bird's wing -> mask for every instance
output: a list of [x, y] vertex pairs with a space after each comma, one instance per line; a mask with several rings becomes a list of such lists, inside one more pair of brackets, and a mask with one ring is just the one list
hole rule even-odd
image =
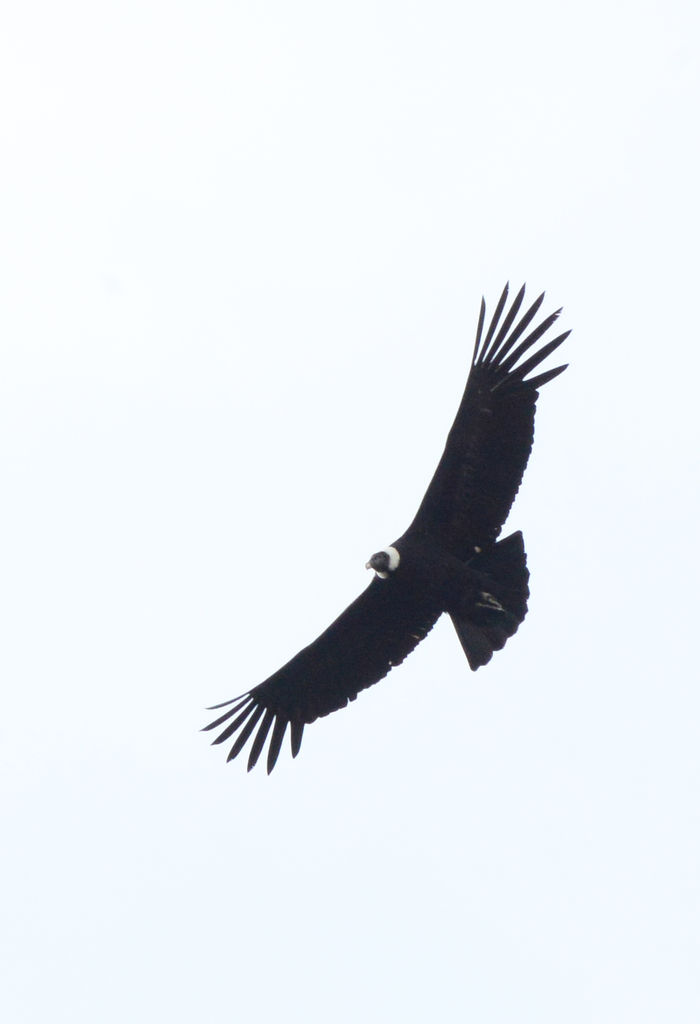
[[304, 725], [343, 707], [362, 690], [379, 681], [406, 657], [429, 632], [442, 611], [428, 596], [403, 587], [396, 581], [375, 578], [358, 598], [316, 639], [264, 682], [240, 697], [210, 709], [227, 708], [226, 712], [205, 728], [224, 727], [213, 743], [220, 743], [235, 738], [227, 760], [237, 757], [257, 726], [248, 761], [248, 771], [254, 766], [272, 729], [267, 758], [268, 774], [275, 765], [287, 726], [291, 727], [291, 747], [293, 757], [299, 752]]
[[544, 295], [540, 296], [518, 320], [526, 286], [521, 289], [501, 323], [508, 296], [507, 284], [484, 336], [485, 304], [482, 300], [471, 370], [457, 415], [448, 436], [444, 452], [410, 529], [414, 529], [439, 541], [446, 550], [460, 558], [468, 557], [475, 547], [487, 544], [497, 537], [505, 521], [521, 482], [533, 442], [535, 406], [539, 388], [565, 370], [565, 364], [528, 378], [531, 372], [564, 341], [570, 332], [565, 332], [531, 353], [531, 349], [554, 323], [561, 310], [554, 312], [523, 338], [541, 305]]

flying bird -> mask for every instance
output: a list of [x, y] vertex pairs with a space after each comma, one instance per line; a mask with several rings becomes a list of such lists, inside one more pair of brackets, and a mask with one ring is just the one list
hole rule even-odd
[[518, 319], [526, 290], [522, 287], [505, 314], [509, 292], [506, 284], [485, 334], [486, 305], [482, 299], [471, 366], [463, 396], [438, 466], [413, 521], [405, 533], [386, 548], [372, 555], [366, 565], [375, 575], [366, 589], [321, 635], [266, 680], [240, 696], [208, 709], [225, 711], [204, 730], [222, 729], [213, 744], [233, 741], [227, 760], [237, 757], [255, 731], [248, 759], [248, 771], [256, 765], [268, 737], [267, 772], [274, 768], [288, 726], [293, 758], [299, 753], [304, 726], [343, 707], [401, 663], [425, 637], [443, 612], [449, 615], [472, 671], [482, 666], [514, 635], [527, 613], [529, 575], [521, 532], [497, 540], [520, 485], [533, 443], [535, 407], [539, 388], [565, 370], [566, 364], [528, 377], [568, 337], [568, 331], [532, 350], [559, 317], [559, 309], [526, 334], [544, 299], [543, 293]]

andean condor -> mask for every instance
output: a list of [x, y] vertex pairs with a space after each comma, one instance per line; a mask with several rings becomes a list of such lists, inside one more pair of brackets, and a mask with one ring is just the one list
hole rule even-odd
[[267, 758], [267, 773], [273, 769], [288, 725], [293, 758], [299, 753], [304, 726], [347, 705], [362, 690], [376, 683], [410, 654], [444, 612], [449, 613], [472, 671], [487, 663], [516, 631], [526, 615], [529, 575], [521, 532], [497, 541], [523, 477], [533, 440], [535, 407], [539, 388], [562, 372], [566, 365], [527, 377], [571, 332], [563, 333], [522, 359], [556, 320], [561, 310], [555, 311], [521, 340], [545, 298], [542, 294], [517, 321], [526, 288], [521, 288], [501, 323], [508, 296], [507, 284], [484, 336], [485, 303], [482, 299], [469, 378], [442, 456], [414, 520], [404, 534], [385, 549], [372, 555], [366, 565], [376, 573], [368, 587], [319, 637], [266, 680], [247, 693], [210, 709], [228, 709], [205, 729], [224, 727], [213, 743], [234, 740], [227, 760], [237, 757], [257, 727], [248, 758], [248, 771], [256, 765], [271, 729]]

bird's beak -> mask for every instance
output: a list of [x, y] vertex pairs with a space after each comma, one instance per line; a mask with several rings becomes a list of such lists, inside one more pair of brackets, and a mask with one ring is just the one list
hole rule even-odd
[[365, 568], [367, 569], [371, 569], [372, 567], [371, 562], [369, 561], [365, 564]]

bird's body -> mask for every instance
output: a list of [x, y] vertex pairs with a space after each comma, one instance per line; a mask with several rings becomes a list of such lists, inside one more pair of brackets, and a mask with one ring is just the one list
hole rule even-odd
[[375, 577], [363, 593], [314, 641], [268, 679], [240, 697], [215, 707], [227, 709], [206, 729], [223, 728], [214, 743], [233, 739], [229, 760], [237, 756], [255, 731], [248, 762], [249, 771], [256, 763], [272, 729], [267, 758], [268, 773], [274, 767], [286, 729], [290, 727], [292, 754], [297, 755], [305, 725], [342, 707], [400, 663], [427, 634], [442, 613], [450, 615], [472, 670], [482, 666], [515, 632], [527, 612], [528, 572], [521, 533], [497, 540], [522, 479], [532, 445], [537, 389], [563, 371], [564, 365], [527, 379], [527, 375], [561, 344], [570, 332], [563, 333], [523, 360], [524, 355], [557, 319], [558, 310], [520, 341], [542, 302], [543, 295], [515, 323], [524, 295], [523, 287], [500, 324], [508, 293], [506, 286], [485, 336], [483, 299], [470, 375], [445, 450], [416, 515], [408, 530], [388, 547], [372, 556], [366, 567], [375, 569]]

